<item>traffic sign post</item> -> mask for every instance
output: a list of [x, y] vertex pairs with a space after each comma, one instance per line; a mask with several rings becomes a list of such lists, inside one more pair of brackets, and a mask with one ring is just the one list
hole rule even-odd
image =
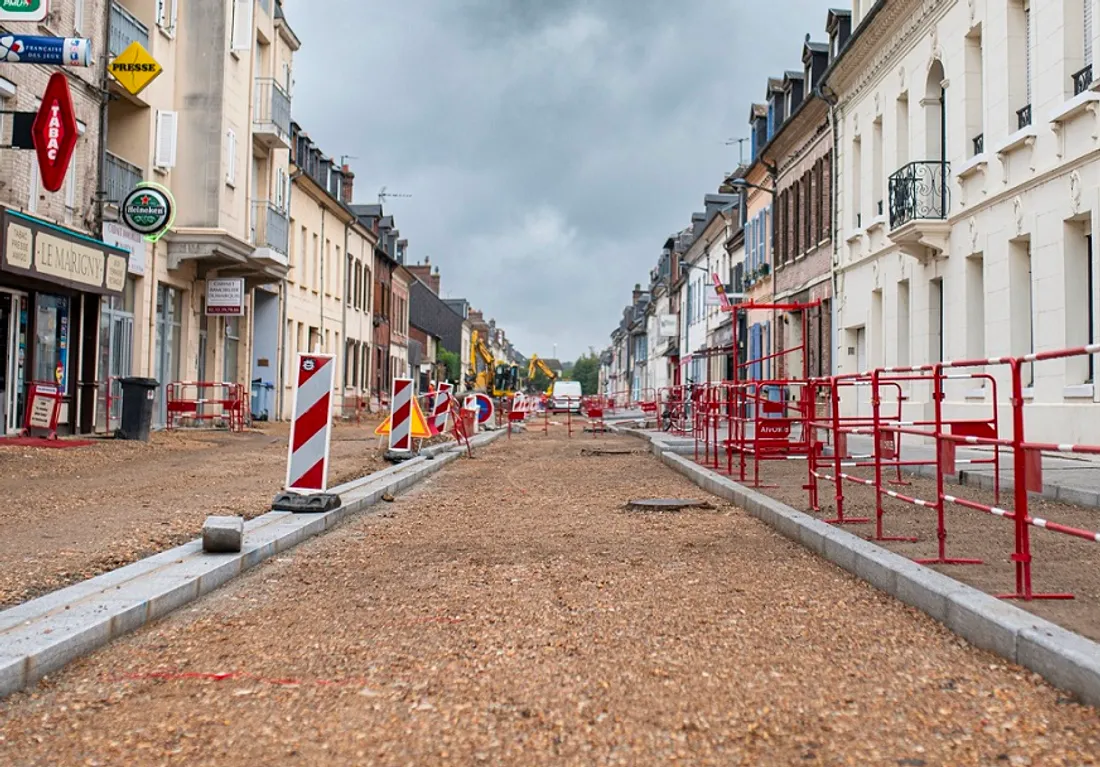
[[376, 436], [389, 435], [389, 448], [392, 453], [412, 453], [412, 439], [427, 439], [435, 435], [413, 395], [413, 380], [406, 378], [395, 378], [393, 382], [391, 401], [391, 413], [375, 430]]

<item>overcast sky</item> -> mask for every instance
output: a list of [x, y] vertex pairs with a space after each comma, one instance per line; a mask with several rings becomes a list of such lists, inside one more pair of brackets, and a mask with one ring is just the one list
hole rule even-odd
[[635, 282], [646, 282], [666, 236], [688, 224], [691, 213], [737, 163], [737, 145], [725, 146], [726, 139], [746, 136], [750, 102], [764, 100], [767, 76], [800, 69], [800, 49], [806, 34], [825, 40], [826, 0], [381, 0], [283, 0], [287, 19], [304, 44], [296, 56], [293, 115], [328, 156], [353, 155], [357, 202], [376, 202], [379, 189], [413, 195], [386, 202], [410, 248], [410, 263], [429, 258], [441, 268], [444, 297], [464, 297], [499, 323], [522, 353], [569, 359], [606, 346]]

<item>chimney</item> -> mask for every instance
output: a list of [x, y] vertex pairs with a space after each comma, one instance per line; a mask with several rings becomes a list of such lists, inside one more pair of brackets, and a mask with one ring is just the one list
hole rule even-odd
[[[439, 296], [441, 281], [441, 277], [438, 265], [431, 275], [429, 284], [435, 294]], [[427, 258], [425, 260], [427, 263]]]
[[354, 174], [350, 169], [348, 165], [344, 164], [341, 169], [342, 173], [341, 192], [341, 201], [347, 205], [351, 205], [353, 201], [353, 190]]
[[636, 305], [642, 292], [640, 283], [636, 283], [633, 290], [633, 298], [632, 303]]

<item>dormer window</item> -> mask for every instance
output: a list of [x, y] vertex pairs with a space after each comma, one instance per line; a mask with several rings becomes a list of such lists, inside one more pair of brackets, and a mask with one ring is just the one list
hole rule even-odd
[[774, 98], [768, 101], [767, 120], [767, 136], [769, 140], [774, 135], [776, 118], [775, 120], [775, 100]]
[[812, 76], [812, 59], [805, 63], [804, 74], [804, 81], [807, 94], [811, 92], [814, 82]]

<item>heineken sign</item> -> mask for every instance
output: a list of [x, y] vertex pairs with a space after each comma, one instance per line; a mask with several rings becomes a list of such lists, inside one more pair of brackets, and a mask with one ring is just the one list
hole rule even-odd
[[121, 212], [124, 223], [132, 230], [144, 236], [147, 241], [155, 242], [160, 239], [172, 225], [174, 218], [174, 201], [169, 191], [162, 186], [148, 182], [143, 182], [126, 196], [121, 205]]
[[41, 22], [47, 18], [49, 7], [49, 0], [0, 0], [0, 22], [12, 21], [17, 22]]

